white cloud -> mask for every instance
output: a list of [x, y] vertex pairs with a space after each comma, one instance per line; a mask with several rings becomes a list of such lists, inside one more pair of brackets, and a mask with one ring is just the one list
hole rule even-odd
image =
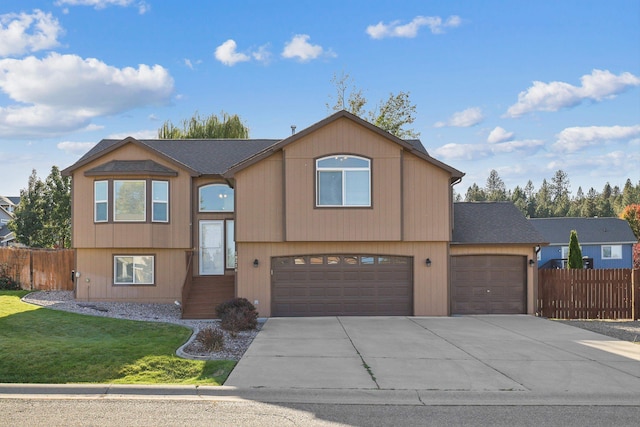
[[140, 0], [59, 0], [54, 3], [58, 6], [66, 5], [75, 6], [93, 6], [97, 10], [103, 9], [110, 6], [114, 6], [129, 7], [133, 6], [137, 7], [140, 14], [144, 14], [150, 10], [151, 6], [146, 1]]
[[251, 53], [252, 57], [257, 61], [261, 62], [265, 64], [268, 64], [271, 60], [272, 55], [269, 49], [270, 49], [270, 44], [266, 44], [262, 46], [261, 46], [255, 51]]
[[63, 151], [67, 154], [72, 155], [81, 155], [89, 151], [97, 142], [77, 142], [65, 141], [57, 144], [57, 148]]
[[616, 95], [623, 92], [631, 87], [640, 85], [640, 79], [627, 71], [617, 76], [607, 70], [600, 70], [594, 69], [590, 75], [581, 76], [581, 86], [574, 86], [568, 83], [555, 81], [548, 83], [534, 81], [532, 86], [518, 95], [518, 102], [510, 107], [505, 114], [506, 117], [517, 117], [535, 111], [557, 111], [563, 108], [568, 108], [578, 105], [586, 100], [600, 101], [607, 98], [612, 98]]
[[27, 53], [53, 48], [59, 45], [58, 38], [64, 32], [57, 19], [54, 18], [51, 13], [46, 13], [36, 9], [31, 14], [25, 13], [16, 14], [12, 13], [8, 14], [0, 15], [0, 57], [5, 57], [13, 55], [21, 55]]
[[448, 121], [444, 122], [438, 122], [433, 125], [437, 128], [447, 126], [456, 127], [470, 127], [475, 125], [481, 122], [484, 118], [481, 108], [477, 107], [473, 107], [467, 109], [463, 111], [454, 113]]
[[390, 37], [412, 38], [416, 37], [420, 28], [426, 26], [430, 29], [433, 34], [439, 34], [443, 33], [445, 28], [455, 28], [462, 24], [459, 16], [454, 15], [450, 17], [443, 23], [442, 18], [437, 16], [417, 16], [410, 22], [406, 24], [401, 24], [399, 20], [393, 21], [385, 25], [382, 21], [375, 25], [369, 25], [365, 31], [372, 39], [380, 39]]
[[484, 144], [465, 144], [449, 143], [435, 149], [434, 152], [436, 158], [448, 160], [456, 160], [462, 159], [471, 160], [480, 157], [486, 157], [490, 151], [488, 146]]
[[552, 146], [554, 150], [566, 152], [575, 152], [586, 147], [602, 144], [613, 141], [632, 140], [640, 136], [640, 124], [633, 126], [608, 126], [572, 127], [564, 129], [557, 136], [557, 140]]
[[228, 66], [232, 66], [239, 62], [245, 62], [250, 60], [250, 56], [243, 53], [236, 52], [237, 46], [236, 41], [229, 39], [216, 48], [215, 53], [215, 58], [219, 61]]
[[128, 137], [132, 137], [139, 140], [152, 139], [157, 139], [158, 135], [158, 130], [139, 130], [137, 131], [126, 132], [118, 133], [114, 133], [109, 135], [106, 139], [115, 139], [120, 140], [124, 139]]
[[297, 34], [290, 41], [286, 43], [283, 51], [282, 56], [290, 59], [294, 58], [302, 62], [306, 62], [317, 58], [324, 55], [325, 56], [334, 57], [337, 55], [330, 50], [326, 50], [319, 45], [313, 45], [308, 42], [310, 36], [305, 34]]
[[514, 133], [512, 132], [508, 132], [500, 126], [496, 126], [490, 133], [486, 141], [491, 144], [495, 143], [499, 143], [509, 141], [513, 139]]
[[44, 135], [49, 136], [80, 129], [89, 125], [92, 119], [99, 116], [116, 114], [143, 106], [164, 104], [169, 101], [174, 89], [173, 80], [166, 69], [158, 65], [150, 66], [142, 64], [135, 68], [130, 67], [116, 68], [94, 58], [83, 59], [75, 55], [61, 55], [54, 52], [41, 60], [32, 56], [22, 59], [0, 59], [0, 90], [17, 103], [0, 109], [0, 136], [16, 136], [20, 137]]
[[436, 158], [441, 158], [445, 160], [473, 160], [486, 157], [492, 155], [497, 155], [507, 153], [512, 153], [516, 152], [529, 154], [533, 153], [545, 145], [543, 140], [521, 140], [519, 141], [511, 141], [489, 144], [479, 143], [481, 144], [464, 144], [450, 143], [435, 149], [434, 152]]

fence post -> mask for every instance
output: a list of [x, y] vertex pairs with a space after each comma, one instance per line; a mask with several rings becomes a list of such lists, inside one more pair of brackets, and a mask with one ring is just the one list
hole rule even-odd
[[640, 320], [640, 268], [635, 270], [631, 270], [631, 284], [633, 303], [633, 320]]

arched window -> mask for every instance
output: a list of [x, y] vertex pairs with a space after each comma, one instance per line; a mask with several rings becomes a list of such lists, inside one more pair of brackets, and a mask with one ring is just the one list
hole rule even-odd
[[225, 184], [211, 184], [200, 187], [199, 192], [199, 212], [234, 212], [234, 190]]
[[371, 160], [357, 156], [347, 155], [333, 155], [316, 160], [316, 179], [317, 183], [316, 194], [316, 206], [321, 207], [367, 207], [371, 206]]

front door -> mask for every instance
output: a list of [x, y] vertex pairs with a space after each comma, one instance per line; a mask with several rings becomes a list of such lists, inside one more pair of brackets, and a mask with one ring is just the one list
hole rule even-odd
[[204, 220], [199, 222], [199, 240], [200, 244], [199, 251], [199, 275], [224, 275], [225, 263], [224, 238], [224, 220]]

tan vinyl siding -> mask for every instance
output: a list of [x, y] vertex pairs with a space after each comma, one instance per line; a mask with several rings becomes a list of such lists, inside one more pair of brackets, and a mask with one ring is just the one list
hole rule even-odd
[[[535, 314], [535, 303], [537, 296], [537, 265], [535, 249], [531, 246], [519, 245], [505, 245], [451, 245], [450, 252], [451, 256], [462, 255], [519, 255], [527, 257], [527, 314]], [[529, 265], [528, 259], [536, 261], [533, 267]]]
[[[73, 217], [74, 221], [73, 232], [73, 245], [77, 248], [122, 247], [157, 248], [190, 248], [190, 198], [191, 179], [190, 175], [173, 164], [155, 156], [149, 151], [132, 144], [128, 144], [80, 168], [73, 173]], [[169, 223], [94, 223], [94, 181], [114, 179], [152, 179], [169, 181]], [[151, 159], [158, 163], [178, 171], [178, 177], [130, 176], [125, 175], [89, 177], [84, 176], [84, 172], [97, 166], [113, 160], [145, 160]], [[108, 207], [110, 219], [112, 218], [113, 206], [112, 201]], [[147, 205], [147, 217], [150, 222], [151, 207]], [[150, 185], [147, 185], [147, 192], [151, 191]]]
[[[325, 126], [284, 148], [286, 183], [286, 241], [397, 241], [401, 239], [400, 209], [401, 147], [377, 134], [347, 119], [342, 119]], [[315, 208], [315, 159], [331, 154], [353, 154], [371, 159], [371, 208]]]
[[[171, 303], [181, 299], [181, 292], [186, 272], [185, 250], [154, 249], [144, 248], [109, 248], [107, 249], [78, 249], [76, 257], [77, 271], [81, 274], [76, 280], [76, 298], [80, 301], [127, 301], [165, 303]], [[114, 255], [154, 255], [155, 275], [155, 285], [140, 285], [130, 286], [113, 284], [114, 264]]]
[[236, 216], [237, 221], [236, 234], [236, 241], [284, 241], [283, 224], [283, 183], [282, 179], [283, 173], [282, 152], [278, 152], [270, 157], [238, 173], [235, 177]]
[[451, 226], [450, 203], [450, 194], [451, 190], [449, 185], [450, 177], [449, 173], [409, 153], [405, 153], [403, 167], [403, 193], [404, 207], [403, 211], [404, 231], [404, 240], [411, 241], [449, 241]]
[[[448, 316], [448, 244], [443, 242], [430, 243], [426, 242], [414, 243], [386, 242], [302, 242], [298, 243], [238, 243], [237, 296], [247, 298], [252, 302], [259, 301], [258, 310], [261, 316], [270, 316], [271, 284], [271, 257], [316, 254], [363, 254], [412, 256], [414, 260], [414, 316]], [[428, 257], [433, 263], [427, 268], [425, 261]], [[255, 259], [259, 259], [259, 266], [254, 268], [253, 263]]]

